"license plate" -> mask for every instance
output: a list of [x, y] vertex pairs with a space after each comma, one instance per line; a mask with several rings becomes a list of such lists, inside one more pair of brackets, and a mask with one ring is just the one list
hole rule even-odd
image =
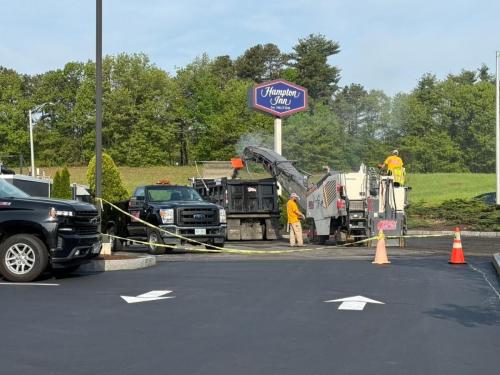
[[138, 222], [140, 221], [136, 220], [140, 218], [140, 211], [130, 211], [131, 216], [134, 216], [131, 218], [131, 222]]
[[378, 222], [377, 227], [378, 230], [396, 230], [397, 226], [397, 222], [394, 220], [382, 220]]
[[100, 242], [93, 244], [92, 253], [95, 254], [99, 254], [101, 249], [101, 244]]
[[206, 229], [204, 228], [195, 228], [195, 235], [206, 235]]

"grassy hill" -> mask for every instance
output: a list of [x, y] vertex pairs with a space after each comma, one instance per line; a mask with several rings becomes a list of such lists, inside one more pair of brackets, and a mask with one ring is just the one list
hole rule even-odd
[[437, 173], [435, 174], [421, 174], [409, 175], [407, 179], [407, 185], [412, 187], [410, 194], [410, 201], [422, 203], [426, 205], [437, 205], [447, 200], [456, 199], [469, 199], [482, 193], [495, 191], [495, 174], [489, 174], [453, 173]]

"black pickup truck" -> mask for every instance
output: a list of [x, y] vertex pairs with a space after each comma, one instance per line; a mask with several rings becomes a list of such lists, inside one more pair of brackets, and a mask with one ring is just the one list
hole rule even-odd
[[[107, 223], [106, 228], [108, 234], [113, 234], [120, 237], [148, 241], [151, 254], [161, 254], [173, 248], [156, 246], [153, 244], [165, 244], [173, 246], [186, 243], [190, 243], [189, 239], [206, 244], [206, 248], [223, 247], [226, 235], [226, 213], [223, 207], [203, 200], [197, 192], [191, 187], [166, 184], [138, 186], [130, 200], [114, 203], [114, 204], [131, 215], [126, 215], [109, 206], [105, 206], [104, 216]], [[112, 242], [112, 250], [116, 251], [122, 249], [123, 241], [115, 238]], [[168, 233], [149, 227], [133, 218], [135, 217], [167, 231]], [[174, 235], [185, 237], [183, 239]]]
[[93, 205], [76, 201], [70, 201], [31, 197], [16, 187], [0, 179], [0, 274], [8, 280], [16, 282], [28, 282], [35, 279], [48, 269], [61, 272], [70, 272], [99, 254], [101, 246], [100, 235], [98, 231], [99, 218], [97, 210]]

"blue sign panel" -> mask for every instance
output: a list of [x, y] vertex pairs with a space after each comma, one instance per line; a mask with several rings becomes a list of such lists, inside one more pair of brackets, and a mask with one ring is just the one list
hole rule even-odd
[[278, 117], [284, 117], [307, 109], [307, 90], [308, 89], [281, 79], [262, 83], [253, 87], [251, 93], [251, 107]]

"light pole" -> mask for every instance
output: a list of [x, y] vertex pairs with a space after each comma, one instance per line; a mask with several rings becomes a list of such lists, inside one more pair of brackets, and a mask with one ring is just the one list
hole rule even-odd
[[500, 51], [497, 51], [496, 54], [496, 205], [500, 205], [500, 76]]
[[29, 121], [30, 143], [31, 165], [31, 176], [36, 177], [35, 168], [34, 150], [33, 131], [33, 127], [32, 114], [36, 113], [42, 110], [44, 106], [54, 104], [50, 102], [46, 102], [37, 106], [32, 109], [29, 110]]

